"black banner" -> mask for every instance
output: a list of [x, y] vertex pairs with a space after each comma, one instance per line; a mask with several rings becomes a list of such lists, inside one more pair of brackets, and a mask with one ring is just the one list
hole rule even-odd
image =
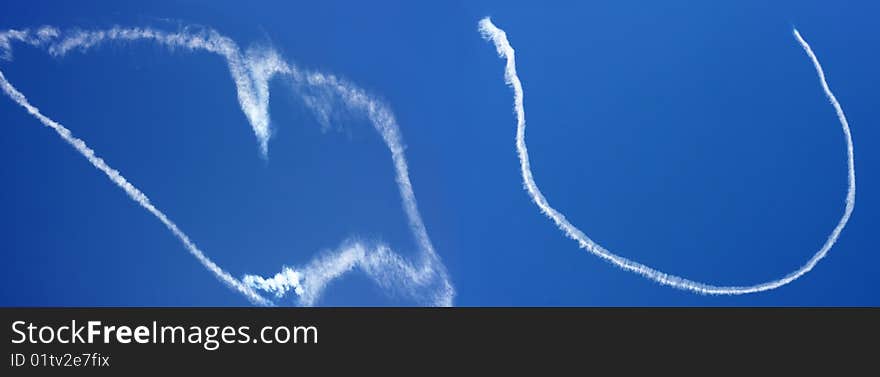
[[147, 371], [177, 373], [189, 370], [211, 373], [270, 371], [296, 373], [309, 370], [332, 374], [355, 368], [371, 371], [400, 369], [418, 375], [441, 369], [454, 370], [471, 365], [496, 367], [580, 365], [585, 368], [607, 363], [621, 368], [650, 367], [657, 365], [692, 365], [696, 361], [714, 360], [734, 364], [789, 361], [798, 365], [830, 360], [832, 355], [843, 357], [849, 365], [870, 362], [876, 358], [880, 315], [878, 309], [766, 309], [530, 308], [7, 308], [1, 309], [5, 375], [38, 374], [102, 374], [117, 375]]

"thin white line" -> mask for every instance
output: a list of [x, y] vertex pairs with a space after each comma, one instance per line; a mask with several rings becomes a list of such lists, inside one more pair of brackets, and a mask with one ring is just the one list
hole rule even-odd
[[530, 196], [544, 214], [554, 222], [566, 236], [578, 242], [579, 246], [623, 269], [637, 273], [661, 284], [702, 294], [721, 295], [735, 295], [752, 293], [770, 290], [792, 282], [808, 272], [825, 256], [834, 244], [848, 221], [854, 208], [855, 200], [855, 175], [853, 145], [850, 129], [842, 108], [828, 86], [821, 65], [809, 45], [795, 29], [794, 35], [815, 66], [822, 88], [835, 109], [844, 134], [847, 148], [848, 186], [844, 213], [822, 247], [800, 268], [779, 279], [748, 286], [720, 286], [707, 284], [668, 274], [615, 254], [593, 241], [583, 232], [568, 221], [564, 215], [551, 206], [536, 184], [530, 167], [528, 150], [525, 141], [525, 120], [522, 83], [516, 73], [515, 52], [509, 42], [505, 31], [495, 26], [488, 17], [479, 21], [479, 30], [484, 38], [493, 42], [500, 57], [506, 58], [505, 81], [514, 91], [514, 109], [517, 121], [516, 144], [524, 185]]

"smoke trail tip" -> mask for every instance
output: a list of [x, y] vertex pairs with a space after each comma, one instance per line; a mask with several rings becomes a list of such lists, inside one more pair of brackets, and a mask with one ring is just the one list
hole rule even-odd
[[268, 141], [263, 139], [260, 143], [259, 147], [260, 151], [260, 155], [262, 159], [268, 161]]
[[478, 29], [482, 37], [487, 40], [491, 40], [493, 29], [497, 29], [492, 22], [490, 17], [488, 16], [482, 18], [478, 23]]

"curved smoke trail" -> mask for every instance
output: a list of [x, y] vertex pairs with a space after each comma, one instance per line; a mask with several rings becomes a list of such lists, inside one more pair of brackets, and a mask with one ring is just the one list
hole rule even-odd
[[530, 167], [528, 151], [525, 141], [525, 120], [522, 83], [516, 73], [515, 52], [509, 42], [505, 31], [495, 26], [488, 17], [479, 21], [479, 30], [484, 38], [493, 42], [500, 57], [506, 58], [505, 81], [514, 91], [514, 109], [517, 121], [516, 144], [524, 185], [532, 199], [546, 216], [553, 220], [566, 236], [578, 242], [579, 246], [623, 269], [634, 272], [663, 285], [704, 294], [721, 295], [735, 295], [759, 292], [774, 289], [794, 281], [814, 268], [819, 261], [825, 257], [838, 238], [849, 219], [854, 208], [855, 200], [855, 175], [853, 145], [850, 129], [842, 108], [827, 84], [823, 70], [817, 58], [810, 47], [797, 30], [793, 30], [794, 36], [810, 58], [816, 70], [823, 90], [835, 110], [844, 134], [847, 148], [848, 187], [844, 212], [840, 219], [821, 248], [800, 268], [779, 279], [748, 286], [719, 286], [702, 283], [662, 272], [650, 267], [615, 254], [595, 242], [566, 219], [564, 215], [551, 206], [536, 184]]
[[243, 53], [232, 40], [210, 29], [187, 29], [174, 33], [148, 28], [127, 28], [115, 27], [107, 30], [62, 32], [50, 26], [34, 30], [11, 30], [0, 33], [0, 59], [12, 59], [12, 42], [18, 42], [45, 49], [52, 56], [63, 56], [74, 50], [84, 51], [107, 41], [152, 41], [170, 48], [208, 51], [222, 56], [226, 61], [236, 87], [239, 103], [256, 135], [262, 156], [268, 159], [268, 142], [271, 136], [269, 112], [269, 81], [277, 76], [288, 79], [325, 126], [335, 102], [364, 114], [380, 135], [390, 151], [403, 207], [420, 252], [418, 263], [411, 263], [384, 245], [368, 245], [355, 241], [347, 241], [337, 250], [323, 254], [302, 268], [284, 267], [272, 277], [245, 275], [241, 281], [225, 271], [204, 254], [177, 225], [151, 203], [148, 197], [102, 159], [82, 140], [73, 136], [70, 130], [42, 113], [0, 73], [0, 86], [6, 95], [45, 125], [55, 131], [132, 199], [162, 222], [193, 256], [220, 280], [256, 305], [275, 305], [273, 301], [262, 296], [258, 289], [280, 299], [293, 290], [301, 305], [314, 305], [330, 281], [357, 267], [383, 288], [396, 290], [426, 305], [451, 306], [455, 292], [443, 264], [434, 249], [419, 212], [409, 175], [401, 135], [393, 113], [385, 104], [372, 98], [363, 90], [332, 75], [302, 70], [284, 61], [275, 50], [267, 48], [252, 48]]

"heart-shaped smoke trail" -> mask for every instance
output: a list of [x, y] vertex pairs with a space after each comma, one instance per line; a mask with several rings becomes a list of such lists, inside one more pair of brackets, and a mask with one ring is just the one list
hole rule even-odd
[[808, 272], [824, 257], [835, 243], [850, 217], [855, 205], [855, 175], [853, 145], [850, 129], [842, 108], [828, 86], [821, 65], [810, 47], [797, 30], [793, 30], [794, 36], [810, 58], [817, 72], [821, 86], [835, 110], [844, 134], [847, 150], [848, 187], [843, 214], [823, 245], [805, 264], [782, 278], [748, 286], [719, 286], [702, 283], [666, 273], [615, 254], [593, 241], [583, 232], [568, 221], [564, 215], [551, 206], [535, 182], [529, 161], [529, 156], [525, 140], [525, 121], [522, 84], [516, 72], [515, 53], [504, 31], [493, 24], [488, 17], [479, 21], [479, 30], [484, 38], [494, 43], [500, 57], [507, 59], [504, 74], [506, 83], [511, 87], [514, 93], [514, 110], [517, 122], [516, 135], [516, 144], [524, 186], [532, 199], [544, 214], [554, 222], [566, 236], [578, 242], [580, 247], [597, 256], [625, 270], [634, 272], [661, 284], [702, 294], [723, 295], [737, 295], [771, 290], [792, 282]]
[[364, 114], [382, 137], [390, 152], [403, 207], [420, 252], [415, 262], [409, 261], [384, 245], [366, 245], [357, 241], [346, 241], [336, 250], [322, 254], [303, 267], [282, 267], [281, 271], [273, 276], [246, 275], [240, 281], [208, 258], [173, 221], [153, 205], [146, 195], [128, 181], [64, 126], [45, 115], [8, 81], [0, 70], [0, 86], [8, 96], [46, 126], [54, 130], [99, 170], [103, 172], [132, 199], [161, 221], [205, 267], [224, 283], [242, 294], [255, 305], [275, 305], [258, 291], [270, 292], [275, 298], [281, 298], [291, 291], [295, 292], [299, 305], [315, 305], [329, 282], [347, 272], [358, 268], [384, 288], [397, 291], [425, 305], [451, 306], [455, 292], [443, 264], [434, 249], [418, 209], [410, 178], [399, 128], [393, 114], [387, 106], [353, 85], [332, 75], [303, 70], [285, 62], [276, 51], [269, 48], [252, 48], [243, 53], [232, 40], [210, 29], [187, 28], [174, 33], [148, 28], [131, 28], [115, 27], [107, 30], [62, 32], [52, 27], [43, 27], [36, 30], [11, 30], [0, 33], [0, 57], [11, 61], [13, 43], [18, 42], [44, 49], [54, 56], [63, 56], [72, 51], [84, 51], [108, 41], [151, 41], [172, 48], [208, 51], [222, 56], [226, 61], [237, 90], [238, 100], [256, 136], [262, 156], [268, 159], [268, 142], [271, 136], [269, 109], [269, 81], [276, 77], [289, 80], [323, 124], [329, 121], [329, 113], [337, 103]]

